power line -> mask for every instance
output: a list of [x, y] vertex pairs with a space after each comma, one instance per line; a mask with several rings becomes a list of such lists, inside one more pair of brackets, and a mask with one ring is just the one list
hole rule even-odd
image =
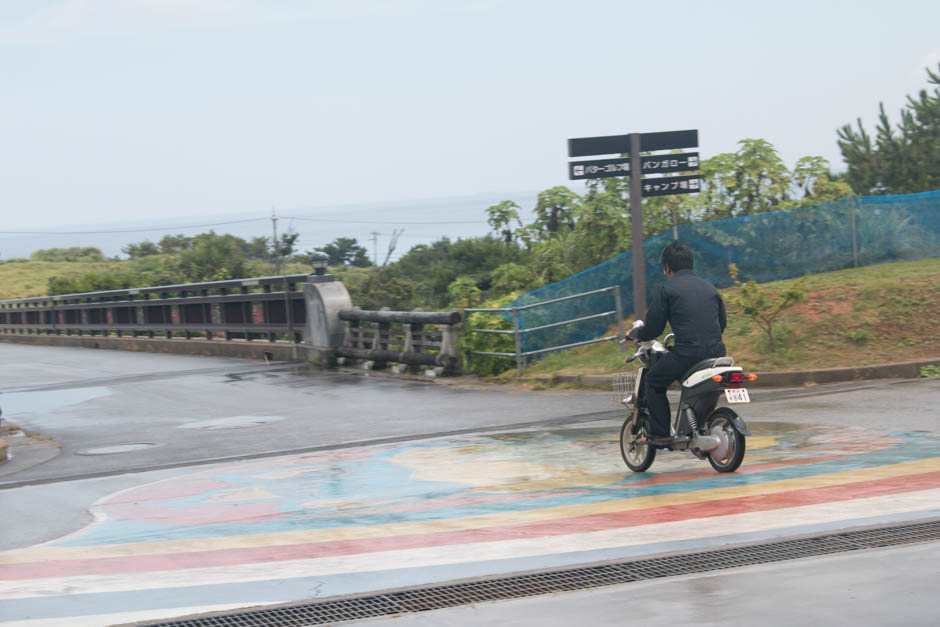
[[482, 224], [487, 222], [483, 220], [471, 221], [461, 221], [441, 222], [433, 221], [425, 222], [395, 221], [359, 220], [350, 220], [327, 218], [314, 218], [292, 217], [285, 216], [283, 218], [307, 221], [330, 222], [350, 223], [359, 224], [384, 224], [399, 225], [403, 224], [412, 225], [451, 225]]
[[[263, 221], [271, 218], [252, 218], [248, 219], [201, 224], [183, 225], [168, 227], [147, 227], [127, 229], [94, 230], [78, 231], [0, 231], [0, 235], [34, 235], [38, 236], [59, 235], [92, 235], [159, 232], [211, 227]], [[424, 225], [476, 225], [486, 223], [482, 220], [470, 221], [388, 221], [366, 220], [354, 220], [327, 218], [311, 218], [282, 216], [283, 219], [319, 222], [328, 222], [358, 224]]]
[[153, 227], [130, 229], [119, 229], [95, 231], [0, 231], [0, 234], [13, 235], [75, 235], [98, 234], [108, 234], [165, 231], [181, 230], [195, 228], [201, 228], [267, 220], [270, 218], [253, 218], [249, 219], [203, 224], [168, 227]]

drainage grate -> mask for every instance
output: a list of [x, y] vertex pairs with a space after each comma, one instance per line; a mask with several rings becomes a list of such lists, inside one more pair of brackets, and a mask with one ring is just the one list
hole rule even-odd
[[936, 540], [940, 539], [940, 519], [925, 522], [837, 533], [819, 536], [617, 563], [511, 576], [464, 583], [432, 586], [360, 597], [304, 603], [276, 608], [245, 611], [221, 615], [196, 617], [168, 622], [137, 623], [154, 627], [241, 627], [245, 626], [288, 627], [322, 624], [417, 612], [482, 602], [518, 598], [618, 584], [641, 580], [682, 575], [852, 551]]

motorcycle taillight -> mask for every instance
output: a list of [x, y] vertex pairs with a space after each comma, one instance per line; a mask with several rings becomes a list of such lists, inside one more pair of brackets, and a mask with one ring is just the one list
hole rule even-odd
[[741, 387], [747, 379], [745, 374], [740, 372], [733, 372], [726, 375], [726, 385], [729, 387]]

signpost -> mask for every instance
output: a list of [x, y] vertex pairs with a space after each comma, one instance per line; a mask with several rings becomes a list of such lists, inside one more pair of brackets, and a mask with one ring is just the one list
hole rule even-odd
[[659, 177], [643, 179], [643, 175], [698, 171], [700, 162], [698, 153], [644, 155], [640, 153], [698, 147], [698, 130], [675, 131], [568, 139], [568, 154], [570, 158], [601, 155], [620, 154], [619, 158], [569, 162], [569, 180], [575, 180], [624, 176], [636, 176], [636, 180], [631, 179], [630, 198], [634, 307], [637, 317], [642, 318], [646, 312], [645, 264], [643, 249], [643, 235], [642, 198], [676, 194], [697, 193], [701, 188], [701, 175], [697, 173], [678, 176]]

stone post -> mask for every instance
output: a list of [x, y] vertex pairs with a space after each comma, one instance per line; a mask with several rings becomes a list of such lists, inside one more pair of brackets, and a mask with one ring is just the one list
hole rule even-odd
[[340, 310], [353, 308], [348, 292], [341, 282], [335, 280], [332, 275], [321, 274], [319, 275], [310, 275], [303, 287], [307, 316], [303, 340], [308, 352], [308, 360], [323, 366], [328, 367], [336, 365], [336, 349], [343, 345], [345, 326], [338, 316]]

